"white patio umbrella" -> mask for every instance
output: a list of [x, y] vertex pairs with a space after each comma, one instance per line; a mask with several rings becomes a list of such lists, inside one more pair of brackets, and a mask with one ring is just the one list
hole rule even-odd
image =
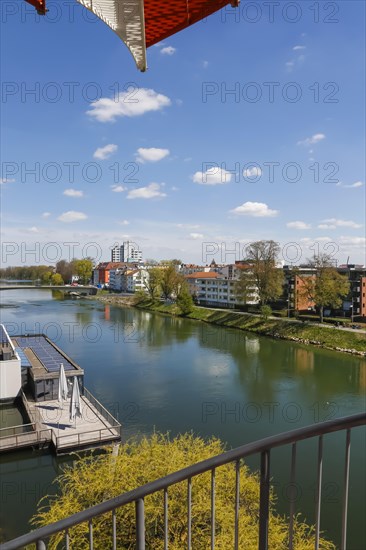
[[59, 379], [58, 396], [58, 400], [60, 404], [61, 402], [61, 408], [63, 408], [63, 404], [64, 400], [67, 400], [68, 392], [68, 387], [65, 373], [63, 364], [61, 362], [60, 364]]
[[73, 379], [73, 383], [72, 394], [70, 402], [70, 407], [69, 411], [70, 415], [70, 422], [73, 422], [75, 419], [75, 427], [76, 425], [76, 417], [82, 417], [82, 402], [79, 389], [79, 385], [76, 377], [74, 375]]

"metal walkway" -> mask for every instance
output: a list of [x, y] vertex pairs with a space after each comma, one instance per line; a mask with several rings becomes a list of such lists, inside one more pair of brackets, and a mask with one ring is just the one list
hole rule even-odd
[[86, 388], [82, 397], [83, 407], [82, 416], [70, 424], [69, 417], [69, 405], [65, 402], [62, 409], [57, 400], [38, 402], [30, 401], [22, 391], [23, 404], [30, 420], [29, 424], [6, 428], [0, 430], [0, 452], [12, 451], [27, 447], [45, 448], [51, 446], [58, 453], [64, 453], [79, 449], [84, 449], [106, 444], [110, 442], [120, 440], [121, 436], [121, 425], [96, 399]]

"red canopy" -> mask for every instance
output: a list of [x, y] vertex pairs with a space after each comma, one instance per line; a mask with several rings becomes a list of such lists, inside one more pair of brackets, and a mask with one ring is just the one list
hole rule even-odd
[[[241, 0], [111, 0], [76, 0], [91, 11], [112, 29], [124, 42], [130, 50], [139, 69], [143, 71], [146, 69], [146, 49], [191, 25], [205, 18], [228, 4], [236, 8]], [[46, 0], [25, 0], [36, 8], [39, 14], [46, 15]]]
[[163, 2], [160, 0], [145, 0], [144, 5], [146, 47], [149, 47], [166, 38], [203, 19], [228, 4], [233, 3], [231, 0], [172, 0]]

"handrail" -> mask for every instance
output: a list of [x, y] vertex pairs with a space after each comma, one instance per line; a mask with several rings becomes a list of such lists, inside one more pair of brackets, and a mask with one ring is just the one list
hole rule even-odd
[[[0, 430], [0, 439], [10, 437], [16, 435], [14, 430], [21, 429], [21, 430], [17, 435], [24, 433], [29, 433], [33, 430], [34, 432], [35, 428], [35, 427], [34, 423], [26, 423], [28, 424], [23, 424], [15, 426], [8, 427], [2, 428]], [[1, 435], [7, 430], [11, 430], [14, 432], [9, 435]], [[28, 427], [32, 427], [32, 430], [26, 431], [23, 430]]]
[[[105, 426], [104, 428], [97, 428], [93, 430], [74, 433], [59, 435], [55, 436], [57, 440], [58, 441], [64, 439], [70, 438], [74, 438], [78, 435], [78, 443], [80, 439], [79, 436], [84, 436], [89, 435], [93, 433], [107, 432], [111, 433], [113, 429], [114, 430], [116, 431], [118, 436], [120, 436], [120, 431], [121, 427], [120, 425], [118, 426], [113, 426], [109, 427]], [[59, 444], [57, 443], [56, 449], [59, 448]]]
[[87, 399], [97, 408], [102, 415], [113, 427], [120, 426], [120, 424], [117, 419], [115, 419], [111, 413], [104, 407], [86, 387], [84, 387], [84, 394]]
[[36, 425], [37, 421], [38, 421], [37, 418], [36, 414], [33, 414], [29, 406], [28, 401], [24, 392], [22, 388], [20, 391], [21, 399], [22, 397], [22, 402], [25, 408], [29, 418], [32, 423]]
[[27, 544], [46, 539], [58, 532], [65, 531], [82, 522], [91, 521], [93, 517], [109, 512], [123, 505], [134, 502], [141, 503], [146, 496], [161, 490], [165, 490], [170, 486], [185, 480], [189, 480], [198, 475], [236, 461], [254, 454], [261, 453], [262, 457], [267, 454], [270, 449], [318, 436], [355, 427], [366, 425], [366, 413], [360, 413], [351, 416], [327, 421], [319, 424], [315, 424], [277, 435], [268, 437], [258, 441], [250, 443], [228, 451], [190, 466], [108, 500], [49, 525], [39, 528], [32, 532], [0, 545], [0, 550], [16, 550]]

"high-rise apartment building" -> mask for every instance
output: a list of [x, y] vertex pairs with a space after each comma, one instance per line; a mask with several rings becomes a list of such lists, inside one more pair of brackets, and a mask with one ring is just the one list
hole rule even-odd
[[142, 262], [142, 252], [136, 243], [130, 241], [126, 241], [121, 245], [116, 245], [112, 248], [111, 253], [111, 262], [129, 262], [138, 263]]

